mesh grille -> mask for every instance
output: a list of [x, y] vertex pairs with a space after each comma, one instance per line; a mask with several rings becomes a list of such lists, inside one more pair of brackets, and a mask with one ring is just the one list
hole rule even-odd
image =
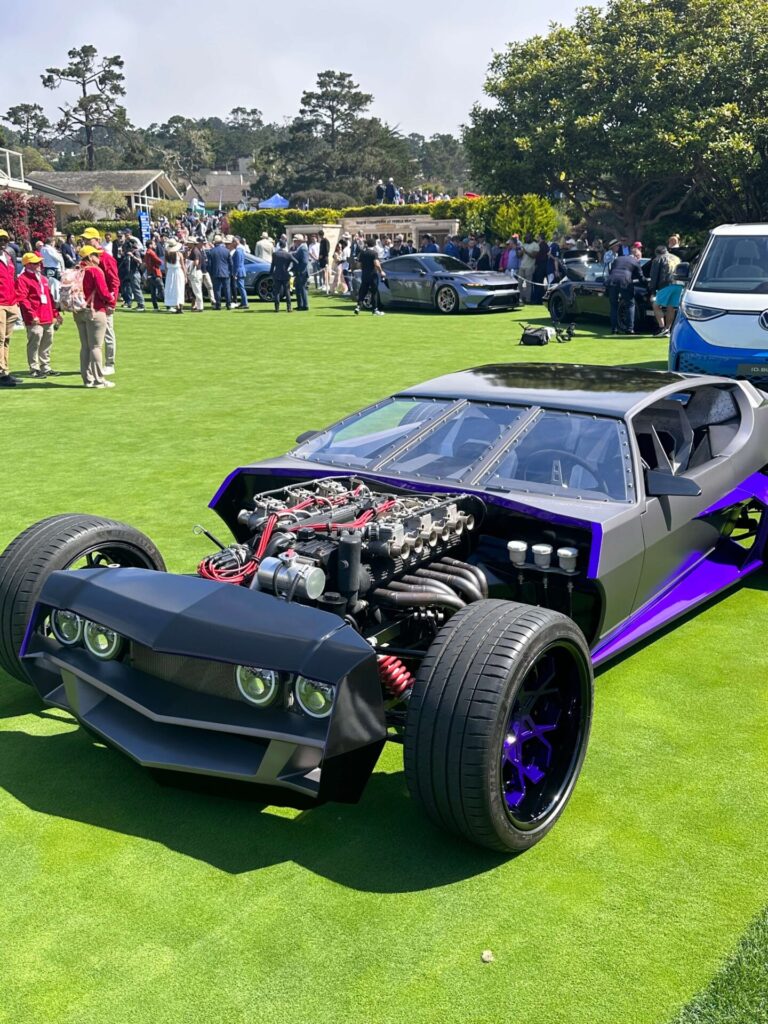
[[186, 689], [234, 700], [241, 700], [235, 680], [233, 665], [182, 656], [160, 653], [135, 642], [131, 644], [130, 661], [135, 669], [155, 678], [169, 682]]

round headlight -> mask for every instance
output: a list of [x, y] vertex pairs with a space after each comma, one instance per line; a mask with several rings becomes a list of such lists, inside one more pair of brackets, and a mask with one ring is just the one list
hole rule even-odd
[[263, 707], [271, 705], [277, 697], [279, 688], [279, 680], [278, 673], [274, 670], [243, 666], [238, 666], [236, 670], [236, 681], [241, 694], [250, 702], [258, 706]]
[[90, 653], [103, 660], [111, 660], [119, 656], [123, 647], [123, 637], [114, 630], [91, 621], [86, 621], [84, 628], [84, 643]]
[[334, 686], [317, 682], [298, 676], [295, 685], [295, 696], [299, 705], [304, 712], [312, 717], [319, 718], [327, 717], [332, 710], [334, 699]]
[[56, 609], [52, 612], [50, 618], [51, 631], [57, 640], [65, 646], [73, 646], [78, 644], [83, 636], [83, 621], [79, 615], [73, 611]]

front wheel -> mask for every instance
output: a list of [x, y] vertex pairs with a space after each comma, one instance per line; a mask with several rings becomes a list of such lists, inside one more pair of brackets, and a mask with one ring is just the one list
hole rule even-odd
[[528, 850], [550, 830], [563, 811], [575, 786], [586, 752], [591, 720], [593, 693], [591, 661], [584, 636], [571, 619], [549, 609], [496, 600], [477, 601], [453, 616], [436, 637], [418, 672], [408, 710], [404, 749], [406, 779], [410, 792], [436, 824], [483, 846], [510, 854]]
[[148, 537], [131, 526], [115, 521], [85, 514], [68, 514], [54, 516], [32, 525], [14, 539], [0, 556], [0, 667], [22, 682], [29, 682], [19, 652], [29, 620], [45, 581], [53, 571], [98, 567], [112, 564], [164, 571], [165, 565], [159, 550]]
[[435, 305], [438, 312], [442, 314], [449, 315], [458, 312], [459, 308], [459, 298], [455, 289], [450, 286], [442, 286], [437, 289], [435, 296]]

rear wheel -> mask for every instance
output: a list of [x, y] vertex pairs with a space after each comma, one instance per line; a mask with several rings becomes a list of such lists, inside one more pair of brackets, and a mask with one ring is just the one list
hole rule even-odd
[[271, 302], [273, 299], [273, 281], [270, 275], [264, 275], [257, 279], [255, 289], [258, 299], [263, 302]]
[[65, 514], [45, 519], [31, 526], [13, 540], [0, 556], [0, 668], [21, 681], [29, 682], [19, 652], [29, 620], [46, 579], [53, 571], [97, 567], [110, 564], [164, 571], [165, 565], [160, 552], [148, 537], [131, 526], [115, 521], [85, 514]]
[[435, 305], [438, 312], [442, 314], [449, 315], [458, 312], [459, 308], [459, 298], [457, 293], [453, 287], [445, 285], [438, 288], [435, 294]]
[[578, 627], [567, 617], [548, 609], [495, 600], [483, 600], [455, 614], [438, 634], [418, 672], [408, 711], [404, 751], [406, 779], [411, 793], [435, 823], [474, 842], [498, 851], [517, 853], [527, 850], [548, 833], [564, 809], [576, 783], [586, 752], [592, 712], [592, 666], [586, 642]]
[[549, 300], [548, 307], [551, 318], [555, 323], [561, 322], [565, 320], [567, 315], [567, 310], [565, 300], [561, 294], [555, 293]]

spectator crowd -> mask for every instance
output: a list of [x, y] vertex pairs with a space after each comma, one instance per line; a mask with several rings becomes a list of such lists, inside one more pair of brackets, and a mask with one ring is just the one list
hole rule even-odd
[[[117, 233], [87, 227], [80, 236], [50, 237], [33, 245], [18, 243], [0, 229], [0, 387], [14, 387], [19, 381], [9, 370], [9, 346], [14, 327], [23, 325], [27, 335], [27, 361], [32, 378], [56, 375], [50, 364], [53, 339], [65, 313], [71, 312], [81, 339], [81, 376], [86, 387], [105, 388], [114, 386], [116, 340], [113, 314], [116, 307], [147, 312], [146, 293], [154, 311], [203, 313], [207, 296], [211, 310], [249, 309], [246, 284], [249, 247], [244, 239], [230, 233], [227, 215], [203, 215], [190, 212], [172, 222], [163, 216], [153, 223], [146, 243], [127, 228]], [[251, 254], [269, 265], [274, 310], [287, 309], [308, 310], [310, 285], [327, 295], [353, 293], [352, 270], [358, 266], [371, 287], [384, 273], [382, 266], [387, 260], [417, 252], [448, 254], [473, 269], [501, 272], [518, 278], [524, 303], [543, 303], [546, 291], [564, 277], [566, 260], [586, 256], [603, 264], [613, 332], [618, 333], [620, 304], [626, 309], [630, 333], [634, 331], [635, 307], [634, 291], [644, 262], [642, 244], [623, 237], [605, 243], [584, 233], [564, 238], [515, 232], [505, 241], [494, 241], [482, 234], [446, 236], [423, 233], [417, 241], [403, 235], [343, 233], [332, 248], [323, 231], [274, 240], [264, 231]], [[681, 290], [673, 279], [680, 239], [675, 236], [655, 250], [648, 277], [659, 336], [669, 333]], [[411, 194], [404, 198], [391, 180], [376, 187], [382, 202], [412, 201]]]

